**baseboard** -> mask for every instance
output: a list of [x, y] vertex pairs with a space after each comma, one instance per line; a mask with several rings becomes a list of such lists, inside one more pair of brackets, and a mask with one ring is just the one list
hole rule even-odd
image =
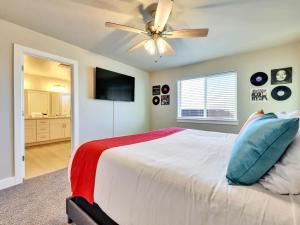
[[28, 147], [42, 145], [56, 143], [62, 142], [71, 141], [71, 138], [63, 138], [61, 139], [50, 140], [46, 141], [40, 142], [29, 143], [25, 144], [25, 147]]
[[22, 183], [22, 181], [21, 180], [16, 178], [17, 177], [10, 177], [0, 180], [0, 190], [2, 190], [16, 185]]

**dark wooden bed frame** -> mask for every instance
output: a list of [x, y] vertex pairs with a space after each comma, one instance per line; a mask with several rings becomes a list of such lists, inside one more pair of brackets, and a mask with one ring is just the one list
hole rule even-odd
[[94, 204], [95, 205], [91, 205], [84, 200], [79, 198], [70, 197], [66, 199], [66, 213], [68, 218], [68, 222], [69, 224], [74, 223], [77, 225], [118, 225], [117, 223], [113, 221], [110, 217], [103, 212], [98, 205]]

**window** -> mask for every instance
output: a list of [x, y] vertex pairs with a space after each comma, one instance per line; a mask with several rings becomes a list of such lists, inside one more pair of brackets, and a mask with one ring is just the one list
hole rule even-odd
[[236, 72], [229, 72], [227, 73], [217, 74], [198, 78], [182, 80], [178, 81], [178, 119], [202, 120], [221, 121], [237, 121], [237, 76]]

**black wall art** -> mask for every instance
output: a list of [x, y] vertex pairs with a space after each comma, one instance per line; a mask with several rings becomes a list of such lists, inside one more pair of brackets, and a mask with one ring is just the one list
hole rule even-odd
[[292, 94], [292, 92], [290, 88], [286, 86], [278, 86], [274, 88], [271, 93], [272, 98], [278, 101], [283, 101], [289, 99]]
[[268, 79], [268, 75], [266, 73], [262, 72], [258, 72], [254, 74], [253, 74], [250, 79], [251, 84], [255, 86], [261, 86], [267, 83]]
[[161, 86], [159, 85], [155, 85], [157, 86], [152, 86], [152, 95], [160, 95], [161, 94], [160, 91]]
[[158, 104], [165, 105], [170, 105], [170, 95], [166, 95], [170, 92], [170, 88], [169, 85], [165, 84], [163, 85], [158, 85], [152, 86], [152, 94], [154, 97], [153, 96], [152, 101], [153, 105], [160, 105]]
[[152, 103], [155, 105], [159, 105], [160, 101], [160, 98], [158, 96], [154, 96], [152, 100]]
[[161, 91], [163, 94], [168, 94], [170, 90], [170, 89], [169, 85], [166, 84], [162, 86]]
[[285, 84], [292, 83], [292, 67], [288, 67], [288, 68], [275, 69], [271, 70], [271, 83], [272, 85]]
[[162, 95], [161, 98], [161, 105], [170, 105], [170, 95]]

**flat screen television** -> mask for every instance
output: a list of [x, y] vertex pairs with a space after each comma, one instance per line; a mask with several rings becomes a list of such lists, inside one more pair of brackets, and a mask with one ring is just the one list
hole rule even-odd
[[118, 73], [100, 68], [96, 68], [95, 77], [95, 98], [98, 99], [104, 100], [121, 101], [128, 101], [133, 102], [134, 100], [135, 94], [134, 96], [135, 88], [135, 78], [133, 77]]

